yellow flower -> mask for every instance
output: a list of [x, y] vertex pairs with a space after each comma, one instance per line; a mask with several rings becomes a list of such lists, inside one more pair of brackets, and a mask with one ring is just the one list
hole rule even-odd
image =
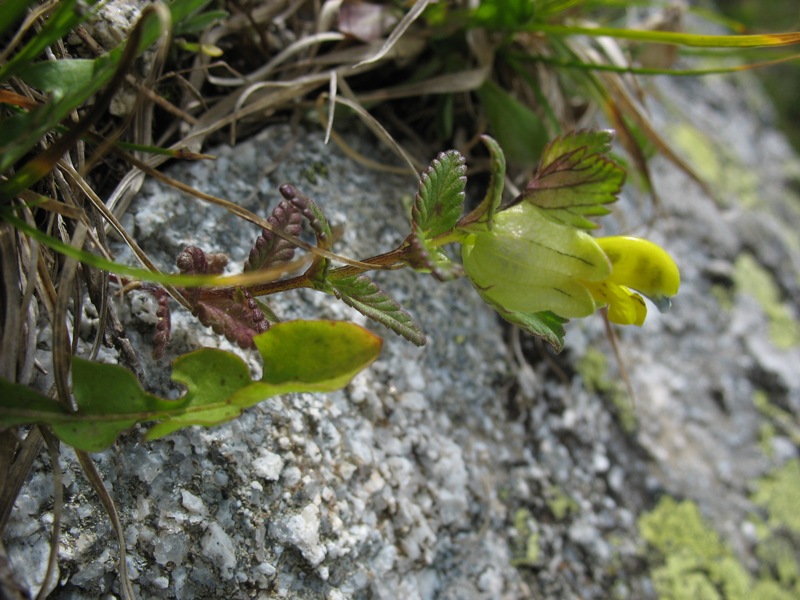
[[619, 236], [595, 239], [580, 229], [551, 219], [544, 210], [528, 202], [523, 202], [496, 214], [491, 228], [471, 228], [462, 245], [462, 259], [466, 273], [482, 297], [504, 313], [534, 313], [550, 311], [564, 318], [585, 317], [607, 304], [609, 319], [615, 323], [641, 325], [646, 315], [646, 307], [642, 298], [630, 289], [635, 289], [650, 297], [662, 311], [669, 307], [669, 297], [676, 293], [679, 285], [678, 269], [671, 257], [657, 245], [642, 239]]
[[598, 244], [607, 256], [612, 268], [610, 276], [601, 282], [587, 281], [586, 286], [599, 305], [608, 305], [608, 316], [612, 322], [625, 325], [629, 324], [642, 325], [647, 312], [645, 304], [640, 295], [632, 292], [631, 288], [647, 296], [662, 313], [669, 310], [671, 303], [670, 298], [677, 294], [680, 283], [680, 275], [677, 265], [667, 252], [654, 243], [644, 239], [626, 236], [612, 236], [596, 239]]

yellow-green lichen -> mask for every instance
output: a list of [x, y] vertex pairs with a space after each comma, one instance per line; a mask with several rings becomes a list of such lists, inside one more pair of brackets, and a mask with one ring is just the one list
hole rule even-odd
[[758, 436], [758, 442], [762, 451], [768, 458], [772, 458], [774, 454], [773, 441], [776, 435], [776, 429], [773, 423], [767, 422], [763, 422], [759, 425]]
[[552, 514], [557, 521], [562, 521], [568, 516], [578, 510], [578, 505], [571, 497], [560, 488], [556, 486], [552, 486], [545, 491], [545, 501]]
[[590, 392], [597, 393], [609, 399], [613, 407], [620, 425], [627, 434], [635, 431], [638, 423], [632, 400], [628, 397], [624, 385], [620, 382], [609, 377], [607, 358], [605, 354], [590, 347], [585, 354], [580, 358], [577, 364], [577, 372], [581, 375], [585, 388]]
[[301, 174], [307, 181], [313, 185], [318, 183], [319, 178], [328, 179], [329, 175], [329, 170], [327, 165], [320, 161], [312, 161], [310, 165], [302, 170]]
[[797, 556], [800, 539], [800, 461], [795, 459], [758, 481], [751, 500], [765, 512], [763, 516], [753, 514], [750, 519], [756, 526], [759, 539], [754, 553], [758, 560], [757, 577], [753, 577], [713, 529], [704, 522], [696, 505], [689, 501], [680, 502], [668, 497], [663, 498], [654, 510], [641, 516], [638, 523], [640, 533], [651, 549], [651, 576], [660, 600], [789, 600], [800, 598], [800, 567]]
[[794, 459], [759, 480], [751, 500], [765, 511], [765, 515], [755, 515], [751, 518], [756, 525], [759, 538], [756, 554], [759, 560], [759, 570], [763, 580], [772, 580], [781, 590], [788, 590], [793, 598], [800, 598], [800, 564], [798, 564], [798, 548], [800, 548], [800, 460]]
[[[761, 434], [771, 434], [770, 440], [778, 431], [789, 438], [796, 446], [800, 447], [800, 426], [792, 414], [776, 405], [771, 401], [768, 394], [762, 390], [757, 390], [753, 396], [753, 401], [754, 405], [761, 415], [765, 417], [768, 421], [762, 425], [762, 429]], [[763, 443], [765, 439], [759, 439]]]
[[755, 207], [759, 201], [759, 190], [758, 179], [755, 173], [742, 164], [740, 160], [722, 145], [713, 141], [706, 135], [684, 122], [670, 128], [670, 136], [680, 150], [682, 155], [703, 180], [709, 183], [720, 193], [716, 194], [720, 200], [727, 203], [733, 198], [744, 207]]
[[680, 502], [665, 496], [653, 511], [640, 517], [639, 528], [642, 537], [655, 550], [657, 566], [650, 571], [660, 600], [746, 600], [750, 598], [751, 580], [747, 572], [725, 544], [720, 539], [717, 533], [705, 524], [696, 505], [689, 501]]
[[748, 294], [757, 300], [764, 311], [769, 323], [769, 336], [777, 348], [786, 349], [800, 344], [800, 327], [793, 317], [787, 305], [782, 301], [780, 291], [771, 274], [765, 269], [749, 254], [743, 254], [737, 258], [734, 268], [734, 281], [737, 291]]
[[717, 301], [719, 305], [723, 310], [728, 311], [732, 310], [734, 306], [734, 295], [730, 288], [719, 284], [712, 285], [710, 290], [711, 294]]
[[758, 481], [757, 488], [752, 498], [754, 503], [766, 509], [768, 516], [767, 524], [774, 529], [787, 529], [795, 535], [800, 536], [800, 460], [795, 459], [788, 462], [783, 466]]
[[515, 566], [535, 566], [538, 562], [541, 554], [540, 547], [540, 534], [535, 526], [535, 521], [531, 513], [525, 507], [517, 510], [514, 517], [514, 539], [512, 564]]

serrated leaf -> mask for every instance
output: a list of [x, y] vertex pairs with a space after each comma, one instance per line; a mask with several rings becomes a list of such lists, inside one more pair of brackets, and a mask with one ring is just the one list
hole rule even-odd
[[490, 152], [491, 160], [490, 182], [484, 198], [478, 206], [472, 212], [458, 223], [461, 228], [475, 223], [484, 224], [491, 230], [494, 215], [501, 203], [505, 180], [506, 166], [505, 156], [499, 144], [491, 137], [484, 135], [480, 138]]
[[[261, 269], [266, 269], [276, 265], [288, 262], [294, 257], [296, 246], [290, 242], [263, 228], [261, 235], [257, 239], [244, 265], [244, 272]], [[296, 237], [302, 233], [302, 211], [288, 200], [283, 200], [276, 206], [271, 215], [267, 220], [273, 227], [289, 235]]]
[[73, 390], [78, 411], [72, 414], [62, 405], [24, 386], [0, 379], [0, 427], [37, 423], [49, 424], [60, 439], [78, 449], [90, 452], [100, 451], [113, 444], [120, 433], [139, 423], [155, 421], [145, 437], [153, 439], [189, 425], [212, 426], [235, 418], [245, 409], [271, 396], [297, 392], [325, 392], [341, 388], [357, 373], [378, 357], [382, 343], [379, 337], [354, 324], [323, 321], [294, 321], [278, 325], [255, 339], [265, 365], [265, 376], [259, 381], [251, 380], [248, 366], [236, 355], [216, 349], [202, 349], [180, 357], [174, 362], [173, 379], [187, 387], [186, 395], [173, 402], [145, 392], [133, 374], [119, 366], [73, 358]]
[[424, 334], [406, 311], [369, 277], [363, 274], [344, 277], [339, 276], [334, 278], [333, 273], [327, 282], [336, 290], [342, 301], [371, 319], [380, 323], [418, 346], [423, 346], [426, 342]]
[[[260, 303], [255, 300], [247, 289], [241, 286], [234, 286], [225, 288], [209, 288], [181, 289], [182, 294], [191, 306], [192, 314], [198, 317], [202, 324], [213, 329], [217, 333], [224, 335], [227, 339], [245, 349], [254, 347], [253, 337], [267, 330], [270, 324], [266, 314], [262, 311]], [[208, 254], [198, 247], [188, 245], [179, 255], [176, 262], [182, 274], [200, 274], [221, 273], [228, 260], [227, 255], [215, 253]]]
[[412, 210], [412, 230], [414, 234], [426, 240], [453, 230], [457, 223], [463, 209], [464, 193], [466, 182], [466, 167], [464, 157], [457, 151], [451, 150], [439, 154], [421, 175], [418, 190]]
[[586, 217], [604, 215], [610, 212], [606, 205], [617, 200], [625, 179], [625, 170], [608, 156], [614, 132], [582, 130], [557, 137], [546, 147], [534, 177], [519, 198], [547, 210], [548, 217], [575, 227], [590, 229], [598, 226]]
[[[283, 197], [302, 213], [315, 233], [317, 246], [325, 250], [330, 250], [333, 244], [333, 237], [331, 229], [326, 217], [318, 205], [311, 199], [289, 184], [283, 184], [278, 188]], [[315, 256], [305, 274], [317, 290], [325, 290], [327, 276], [331, 260]]]
[[497, 312], [506, 320], [518, 326], [529, 333], [541, 338], [552, 346], [556, 352], [560, 352], [564, 346], [564, 342], [563, 338], [565, 334], [564, 324], [567, 320], [549, 311], [534, 313], [525, 313], [501, 310]]

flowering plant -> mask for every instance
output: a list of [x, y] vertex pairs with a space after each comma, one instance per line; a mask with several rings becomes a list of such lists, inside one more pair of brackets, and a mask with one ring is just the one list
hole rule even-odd
[[[419, 346], [426, 338], [412, 316], [366, 273], [373, 270], [409, 267], [443, 281], [466, 274], [481, 297], [506, 319], [561, 349], [566, 319], [587, 316], [605, 305], [613, 323], [642, 325], [647, 309], [639, 291], [664, 311], [679, 287], [680, 273], [668, 253], [650, 241], [628, 237], [593, 238], [587, 231], [597, 226], [588, 218], [609, 213], [606, 205], [616, 200], [626, 174], [608, 155], [612, 134], [607, 131], [580, 131], [557, 138], [547, 146], [533, 179], [515, 199], [502, 204], [505, 161], [498, 143], [485, 137], [493, 162], [489, 191], [479, 206], [464, 216], [465, 160], [456, 150], [440, 154], [422, 175], [412, 209], [410, 234], [396, 249], [360, 261], [333, 254], [333, 232], [319, 206], [291, 185], [280, 186], [283, 199], [265, 221], [234, 206], [230, 207], [263, 227], [239, 276], [220, 275], [228, 257], [189, 246], [176, 259], [180, 274], [158, 277], [173, 284], [171, 293], [151, 283], [141, 286], [159, 299], [154, 355], [162, 354], [170, 338], [169, 294], [181, 299], [201, 322], [243, 347], [260, 352], [265, 366], [262, 380], [253, 381], [243, 360], [220, 350], [203, 349], [176, 359], [172, 378], [186, 386], [188, 392], [176, 402], [145, 393], [132, 374], [118, 366], [73, 358], [73, 388], [77, 412], [21, 385], [0, 379], [0, 428], [44, 421], [59, 438], [81, 450], [97, 451], [111, 444], [122, 431], [137, 423], [154, 422], [147, 435], [150, 440], [190, 424], [214, 425], [235, 417], [248, 407], [272, 395], [294, 391], [328, 391], [344, 386], [354, 374], [377, 358], [382, 341], [357, 325], [316, 321], [281, 322], [269, 306], [256, 298], [303, 287], [329, 294]], [[461, 243], [462, 265], [452, 261], [442, 246]], [[317, 242], [313, 245], [298, 237], [306, 220]], [[65, 247], [84, 261], [100, 258]], [[282, 275], [307, 264], [305, 272], [288, 278]], [[310, 260], [298, 260], [294, 253], [301, 250], [310, 254]], [[107, 393], [109, 380], [120, 393], [110, 398]]]
[[502, 152], [492, 140], [484, 139], [492, 154], [495, 167], [489, 193], [478, 207], [455, 224], [452, 229], [432, 237], [431, 246], [442, 240], [461, 242], [464, 271], [482, 298], [506, 319], [537, 335], [544, 337], [559, 350], [563, 343], [563, 324], [567, 319], [586, 316], [607, 305], [609, 318], [613, 323], [643, 325], [647, 310], [645, 302], [637, 291], [651, 299], [659, 310], [666, 311], [681, 282], [678, 267], [667, 252], [648, 240], [625, 236], [594, 238], [586, 231], [598, 227], [588, 217], [608, 214], [607, 205], [616, 200], [625, 178], [624, 169], [608, 157], [613, 134], [609, 131], [578, 131], [557, 138], [546, 147], [534, 176], [523, 192], [506, 205], [502, 204], [504, 165]]
[[[650, 298], [660, 310], [666, 310], [679, 287], [680, 276], [674, 261], [664, 250], [649, 241], [628, 237], [593, 238], [588, 231], [598, 226], [589, 219], [609, 213], [608, 205], [616, 200], [626, 177], [623, 168], [608, 157], [613, 132], [582, 130], [556, 138], [545, 149], [533, 178], [519, 196], [506, 203], [502, 203], [505, 163], [503, 152], [493, 138], [483, 138], [493, 160], [489, 190], [480, 205], [464, 216], [465, 160], [456, 150], [441, 153], [422, 174], [411, 213], [411, 234], [395, 250], [357, 261], [332, 254], [333, 235], [320, 206], [289, 184], [279, 188], [284, 198], [266, 222], [245, 266], [245, 276], [265, 273], [266, 282], [205, 290], [185, 288], [181, 291], [200, 320], [244, 347], [252, 347], [254, 337], [279, 320], [258, 298], [304, 286], [331, 295], [418, 345], [425, 344], [425, 335], [409, 313], [365, 273], [372, 270], [410, 267], [444, 281], [466, 274], [484, 301], [493, 306], [501, 316], [551, 343], [559, 351], [563, 346], [564, 324], [567, 319], [587, 316], [607, 305], [609, 320], [619, 324], [643, 324], [647, 310], [644, 300], [634, 289]], [[190, 246], [177, 261], [183, 274], [209, 274], [214, 256]], [[313, 259], [305, 273], [289, 278], [269, 278], [273, 270], [284, 271], [299, 248], [311, 251]], [[306, 219], [318, 240], [311, 248], [297, 238]], [[462, 244], [462, 264], [454, 263], [442, 247], [453, 242]], [[168, 329], [164, 326], [162, 339], [168, 340]], [[344, 262], [345, 266], [333, 267], [333, 262]]]

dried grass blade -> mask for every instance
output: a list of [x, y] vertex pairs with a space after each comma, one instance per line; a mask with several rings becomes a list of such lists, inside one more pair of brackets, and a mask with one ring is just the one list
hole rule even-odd
[[417, 0], [408, 12], [403, 17], [378, 51], [371, 57], [360, 62], [355, 66], [360, 66], [376, 62], [385, 56], [403, 35], [415, 20], [420, 16], [430, 3], [431, 0]]
[[[58, 392], [58, 400], [73, 412], [78, 410], [72, 398], [69, 382], [70, 359], [72, 355], [69, 334], [67, 327], [68, 308], [72, 287], [75, 284], [78, 262], [75, 258], [68, 256], [64, 259], [58, 283], [54, 319], [51, 325], [53, 341], [53, 372], [55, 385]], [[75, 227], [69, 245], [77, 249], [82, 248], [87, 235], [88, 229], [84, 223], [78, 222]], [[67, 237], [66, 231], [62, 231], [62, 237]]]
[[[3, 455], [3, 468], [0, 472], [0, 513], [0, 532], [4, 532], [9, 517], [15, 501], [23, 484], [28, 479], [33, 463], [39, 455], [44, 441], [39, 426], [33, 426], [20, 444], [17, 437], [18, 433], [15, 429], [0, 431], [0, 451]], [[11, 459], [10, 465], [6, 462]]]
[[425, 94], [442, 94], [473, 91], [479, 88], [486, 81], [490, 74], [490, 70], [488, 66], [432, 77], [423, 81], [400, 85], [389, 88], [374, 90], [357, 96], [360, 102], [380, 102], [394, 99], [418, 96]]
[[128, 573], [125, 540], [124, 533], [115, 504], [103, 482], [95, 464], [86, 452], [76, 450], [76, 454], [87, 478], [99, 497], [105, 508], [116, 534], [119, 547], [119, 566], [120, 588], [121, 594], [124, 600], [136, 600]]
[[50, 582], [57, 570], [58, 554], [61, 529], [61, 517], [63, 509], [63, 496], [62, 473], [59, 461], [59, 442], [48, 429], [42, 429], [50, 460], [53, 476], [53, 518], [50, 542], [50, 549], [46, 571], [36, 600], [45, 600], [51, 591]]
[[706, 181], [695, 171], [693, 167], [673, 151], [669, 145], [655, 129], [647, 117], [642, 113], [637, 104], [615, 77], [609, 77], [605, 74], [600, 74], [606, 88], [613, 97], [624, 114], [634, 122], [658, 151], [696, 182], [709, 197], [717, 201], [716, 194]]
[[[125, 242], [144, 266], [151, 271], [158, 272], [158, 267], [151, 261], [147, 255], [96, 194], [93, 189], [73, 167], [62, 160], [61, 165], [65, 172], [70, 176], [72, 180], [82, 191], [102, 217]], [[174, 299], [188, 309], [191, 305], [173, 285], [165, 284], [165, 288]], [[104, 253], [106, 258], [111, 259], [102, 244], [96, 242], [96, 246]], [[85, 213], [82, 218], [86, 220]]]
[[[199, 199], [223, 207], [231, 213], [251, 223], [269, 231], [275, 235], [316, 256], [344, 264], [367, 270], [374, 270], [376, 266], [345, 257], [312, 245], [298, 238], [289, 235], [271, 225], [268, 221], [232, 202], [197, 190], [186, 184], [171, 178], [139, 161], [130, 155], [126, 155], [126, 159], [147, 174], [170, 186]], [[229, 279], [225, 277], [184, 276], [188, 282], [195, 281], [194, 285], [222, 285]], [[202, 280], [208, 283], [201, 284], [195, 283]], [[177, 282], [178, 277], [174, 277]]]
[[[373, 132], [379, 139], [385, 143], [399, 156], [408, 164], [408, 170], [403, 169], [406, 174], [410, 173], [415, 177], [421, 172], [424, 167], [422, 164], [414, 160], [377, 120], [362, 106], [358, 100], [353, 100], [349, 98], [345, 98], [340, 95], [334, 101], [352, 109]], [[321, 98], [327, 97], [324, 94]]]
[[291, 44], [274, 57], [269, 62], [258, 69], [240, 78], [226, 78], [216, 77], [209, 75], [208, 80], [212, 84], [221, 86], [234, 87], [250, 84], [264, 80], [280, 65], [292, 56], [307, 48], [328, 42], [345, 40], [347, 37], [340, 33], [330, 32], [325, 32], [302, 37], [297, 41]]

